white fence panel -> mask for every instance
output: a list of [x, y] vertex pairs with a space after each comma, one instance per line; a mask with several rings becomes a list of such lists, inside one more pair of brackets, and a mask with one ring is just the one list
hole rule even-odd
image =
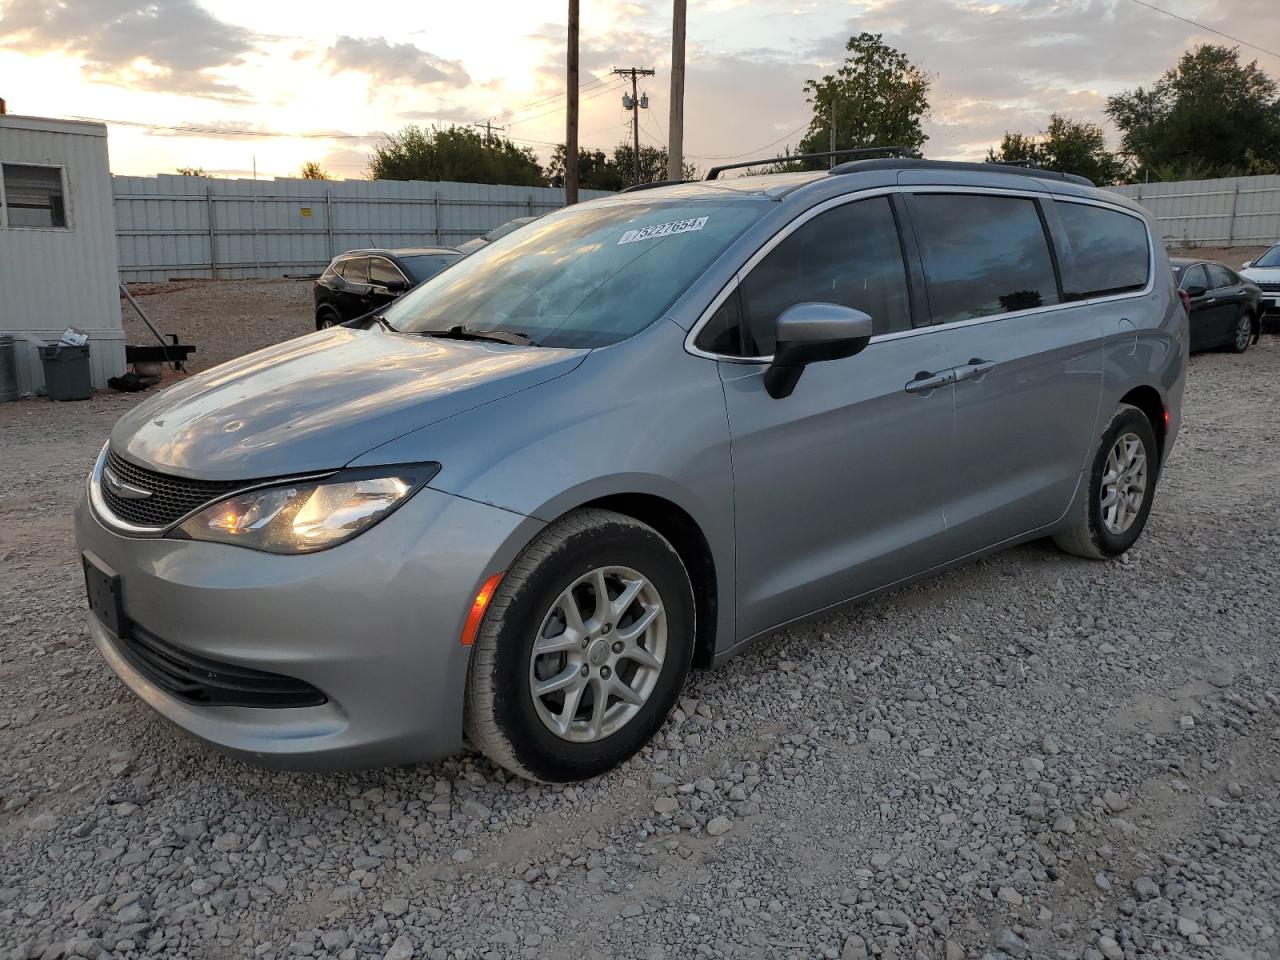
[[1267, 245], [1280, 241], [1280, 175], [1125, 185], [1109, 188], [1131, 198], [1148, 208], [1160, 223], [1166, 242], [1175, 246], [1246, 246]]
[[[192, 277], [225, 279], [264, 278], [319, 273], [336, 253], [367, 246], [456, 245], [517, 217], [540, 215], [564, 206], [563, 190], [557, 188], [409, 181], [226, 180], [171, 175], [152, 177], [113, 176], [120, 275], [125, 281], [157, 281]], [[609, 194], [602, 191], [581, 191], [584, 200]]]

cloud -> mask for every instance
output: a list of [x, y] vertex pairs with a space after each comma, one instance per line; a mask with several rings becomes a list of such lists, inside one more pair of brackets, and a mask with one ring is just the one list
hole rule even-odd
[[131, 0], [10, 0], [0, 5], [0, 44], [26, 52], [62, 52], [82, 57], [85, 72], [96, 79], [155, 91], [181, 93], [235, 101], [249, 99], [245, 91], [219, 77], [216, 70], [239, 63], [256, 46], [256, 34], [244, 28], [218, 19], [193, 0], [153, 0], [147, 4]]
[[348, 71], [365, 73], [376, 83], [392, 85], [466, 87], [472, 80], [460, 62], [439, 57], [410, 43], [392, 43], [384, 38], [359, 38], [341, 35], [325, 53], [324, 58], [333, 73]]

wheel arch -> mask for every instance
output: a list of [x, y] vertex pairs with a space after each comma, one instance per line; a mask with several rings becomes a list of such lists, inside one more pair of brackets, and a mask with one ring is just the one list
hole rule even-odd
[[1164, 399], [1157, 389], [1149, 385], [1140, 385], [1131, 389], [1120, 399], [1120, 403], [1134, 406], [1144, 413], [1151, 425], [1157, 441], [1161, 463], [1164, 457], [1167, 429]]
[[609, 494], [579, 504], [561, 515], [585, 508], [600, 508], [623, 514], [650, 526], [669, 541], [682, 560], [692, 582], [695, 604], [695, 636], [694, 665], [698, 667], [710, 666], [714, 657], [718, 632], [719, 588], [717, 569], [709, 541], [696, 520], [677, 503], [655, 494], [630, 492]]

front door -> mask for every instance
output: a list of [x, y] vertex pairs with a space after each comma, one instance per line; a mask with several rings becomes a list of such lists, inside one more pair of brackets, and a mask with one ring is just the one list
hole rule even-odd
[[791, 396], [773, 400], [764, 389], [762, 363], [720, 361], [733, 455], [740, 638], [750, 636], [795, 618], [889, 584], [943, 561], [943, 503], [952, 438], [952, 388], [947, 377], [930, 389], [928, 376], [938, 371], [942, 360], [933, 331], [913, 328], [903, 252], [890, 199], [880, 196], [851, 202], [816, 215], [793, 230], [749, 272], [709, 326], [722, 331], [741, 330], [741, 342], [724, 352], [767, 358], [773, 351], [773, 322], [788, 306], [805, 301], [835, 302], [866, 311], [874, 319], [876, 335], [863, 354], [808, 366]]

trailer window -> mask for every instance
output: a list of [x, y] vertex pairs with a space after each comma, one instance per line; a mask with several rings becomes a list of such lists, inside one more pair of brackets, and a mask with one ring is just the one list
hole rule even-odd
[[0, 167], [3, 176], [6, 224], [11, 227], [65, 228], [67, 224], [61, 172], [61, 168], [4, 163]]

